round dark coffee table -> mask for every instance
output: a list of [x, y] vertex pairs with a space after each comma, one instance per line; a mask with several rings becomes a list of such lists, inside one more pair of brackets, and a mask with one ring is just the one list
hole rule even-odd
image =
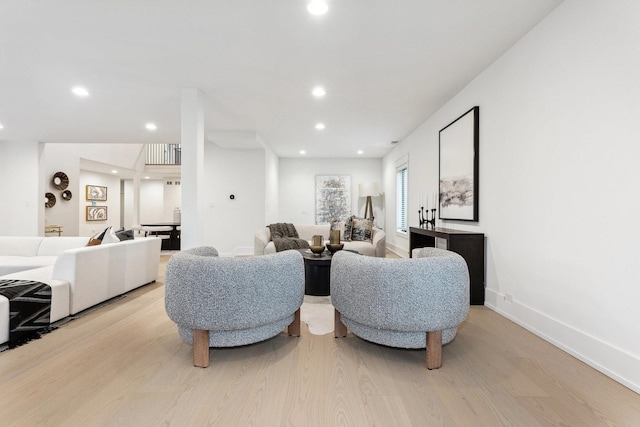
[[304, 258], [305, 270], [305, 294], [317, 296], [326, 296], [330, 295], [330, 271], [332, 255], [327, 249], [320, 255], [313, 254], [309, 249], [298, 249]]

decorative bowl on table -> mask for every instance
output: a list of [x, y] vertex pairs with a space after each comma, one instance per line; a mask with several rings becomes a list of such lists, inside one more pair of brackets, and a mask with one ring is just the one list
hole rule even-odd
[[326, 246], [327, 248], [332, 254], [344, 248], [344, 243], [335, 244], [327, 243]]
[[314, 253], [314, 254], [319, 255], [324, 251], [325, 247], [323, 246], [318, 246], [310, 245], [309, 249]]

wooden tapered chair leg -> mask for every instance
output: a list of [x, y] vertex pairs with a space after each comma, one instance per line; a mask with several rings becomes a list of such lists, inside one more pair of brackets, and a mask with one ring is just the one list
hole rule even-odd
[[343, 324], [341, 320], [341, 316], [340, 312], [336, 309], [335, 311], [334, 318], [334, 334], [335, 338], [344, 337], [348, 336], [347, 335], [347, 327]]
[[431, 331], [426, 333], [426, 365], [429, 370], [433, 369], [437, 369], [441, 367], [442, 361], [442, 331]]
[[193, 329], [193, 362], [194, 366], [206, 368], [209, 364], [209, 331], [203, 330]]
[[295, 336], [299, 337], [300, 335], [300, 308], [298, 308], [295, 313], [293, 322], [292, 323], [288, 325], [287, 330], [289, 336]]

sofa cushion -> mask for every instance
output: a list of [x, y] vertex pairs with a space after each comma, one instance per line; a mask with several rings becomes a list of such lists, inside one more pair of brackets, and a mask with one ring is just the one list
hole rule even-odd
[[0, 256], [4, 255], [13, 256], [34, 256], [38, 255], [38, 249], [44, 237], [30, 237], [8, 236], [0, 236]]
[[351, 237], [352, 241], [363, 241], [372, 242], [372, 238], [373, 234], [372, 232], [373, 228], [373, 221], [357, 217], [353, 217], [353, 225]]
[[0, 276], [2, 276], [22, 271], [29, 270], [52, 265], [56, 262], [57, 256], [0, 256]]
[[58, 256], [66, 250], [85, 246], [90, 239], [86, 237], [47, 237], [42, 240], [38, 250], [38, 256]]
[[353, 241], [349, 242], [345, 242], [343, 249], [345, 250], [354, 251], [362, 255], [371, 256], [376, 256], [375, 247], [368, 241]]
[[334, 221], [331, 225], [331, 230], [340, 230], [341, 234], [341, 241], [351, 241], [352, 228], [353, 222], [352, 223], [353, 217], [348, 218], [340, 221]]

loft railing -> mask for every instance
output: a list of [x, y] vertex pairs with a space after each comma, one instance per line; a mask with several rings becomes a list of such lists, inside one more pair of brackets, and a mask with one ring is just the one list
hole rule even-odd
[[146, 165], [181, 165], [181, 144], [147, 144]]

